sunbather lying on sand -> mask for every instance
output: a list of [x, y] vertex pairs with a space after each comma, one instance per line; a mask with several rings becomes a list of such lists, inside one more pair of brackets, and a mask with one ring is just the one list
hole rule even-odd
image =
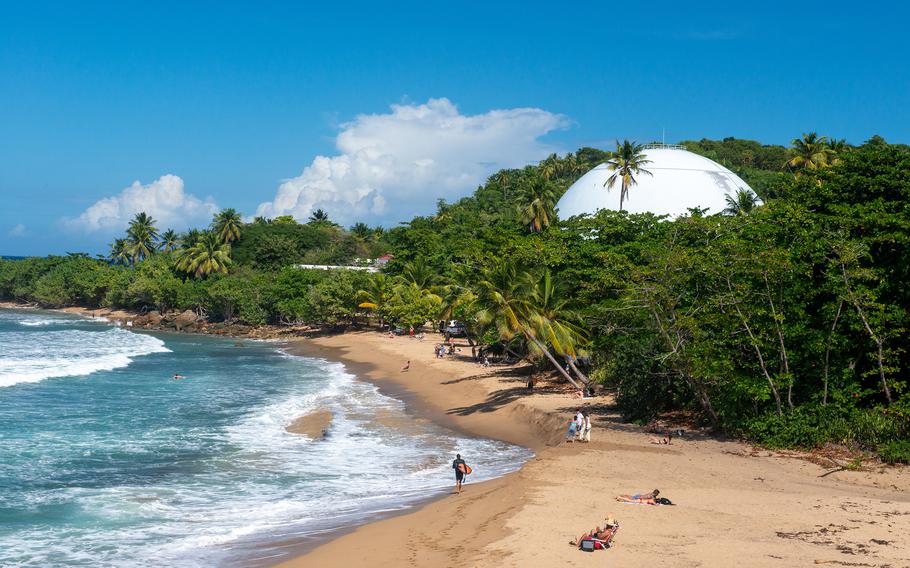
[[650, 437], [648, 441], [652, 444], [664, 445], [668, 445], [672, 444], [672, 435], [668, 430], [665, 435], [659, 438], [655, 437]]
[[604, 527], [597, 527], [583, 534], [576, 539], [569, 542], [569, 544], [580, 548], [582, 541], [592, 539], [599, 541], [603, 548], [609, 548], [616, 533], [620, 525], [613, 518], [611, 514], [606, 520]]
[[654, 505], [658, 504], [656, 500], [661, 492], [657, 488], [651, 492], [647, 493], [640, 493], [632, 495], [620, 495], [616, 497], [616, 500], [620, 502], [631, 503], [636, 503]]

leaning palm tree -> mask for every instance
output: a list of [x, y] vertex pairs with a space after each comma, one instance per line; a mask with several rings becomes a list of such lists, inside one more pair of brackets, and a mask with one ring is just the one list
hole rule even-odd
[[154, 218], [143, 212], [136, 214], [129, 224], [127, 232], [127, 238], [129, 245], [130, 254], [134, 263], [145, 259], [152, 255], [158, 248], [157, 243], [159, 237]]
[[165, 252], [172, 252], [178, 248], [179, 244], [179, 236], [173, 229], [169, 229], [160, 235], [160, 239], [159, 248]]
[[587, 376], [576, 367], [575, 360], [583, 354], [581, 348], [587, 341], [586, 332], [577, 322], [581, 321], [581, 316], [569, 307], [569, 301], [563, 289], [557, 285], [550, 271], [545, 269], [542, 273], [534, 278], [531, 284], [532, 309], [530, 313], [530, 319], [536, 335], [553, 348], [555, 352], [565, 358], [569, 366], [586, 385], [590, 382]]
[[479, 324], [493, 326], [501, 340], [507, 342], [518, 336], [522, 337], [533, 351], [546, 357], [557, 371], [576, 388], [581, 388], [580, 384], [573, 379], [558, 362], [544, 343], [538, 336], [534, 326], [534, 310], [533, 297], [528, 287], [532, 279], [528, 273], [517, 268], [513, 263], [507, 261], [485, 272], [477, 284], [477, 303], [479, 310], [475, 316]]
[[534, 178], [526, 188], [526, 204], [520, 211], [522, 223], [527, 226], [530, 232], [541, 232], [551, 224], [555, 217], [555, 209], [556, 197], [552, 184], [539, 178]]
[[626, 139], [621, 144], [616, 140], [616, 149], [606, 163], [608, 167], [613, 173], [604, 183], [604, 187], [611, 189], [615, 186], [617, 179], [621, 180], [620, 211], [622, 211], [624, 202], [628, 197], [629, 188], [637, 183], [635, 176], [640, 174], [653, 175], [647, 170], [642, 167], [652, 162], [646, 158], [643, 145], [632, 142]]
[[829, 146], [827, 136], [818, 136], [815, 132], [803, 133], [802, 137], [792, 140], [791, 157], [783, 166], [794, 171], [799, 175], [802, 171], [815, 171], [827, 167], [834, 152]]
[[242, 220], [240, 215], [234, 208], [226, 208], [214, 215], [211, 225], [213, 232], [217, 234], [222, 243], [229, 244], [240, 240]]
[[232, 262], [230, 256], [231, 245], [222, 242], [216, 233], [206, 232], [201, 234], [195, 245], [190, 248], [179, 250], [176, 267], [180, 270], [199, 278], [203, 278], [213, 273], [227, 273]]
[[111, 250], [107, 258], [110, 263], [116, 265], [129, 265], [132, 261], [129, 249], [129, 244], [127, 239], [116, 239], [111, 246]]
[[759, 203], [757, 195], [749, 189], [743, 188], [738, 188], [735, 195], [725, 194], [725, 199], [727, 206], [723, 211], [724, 214], [736, 216], [739, 215], [747, 215], [751, 213]]

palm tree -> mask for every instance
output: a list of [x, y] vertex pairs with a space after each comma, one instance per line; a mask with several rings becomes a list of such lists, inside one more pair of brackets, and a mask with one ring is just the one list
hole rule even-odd
[[153, 218], [144, 212], [141, 212], [136, 214], [129, 224], [127, 235], [130, 254], [134, 263], [145, 259], [153, 254], [157, 249], [158, 232]]
[[539, 172], [545, 180], [549, 181], [559, 176], [560, 171], [558, 155], [554, 153], [539, 163]]
[[791, 151], [792, 157], [785, 163], [783, 167], [796, 171], [798, 176], [801, 171], [815, 171], [827, 167], [829, 163], [829, 159], [835, 152], [829, 147], [827, 137], [823, 136], [819, 137], [815, 132], [802, 134], [802, 138], [793, 139]]
[[404, 265], [401, 277], [406, 283], [415, 285], [422, 290], [432, 290], [439, 280], [439, 276], [423, 257], [419, 257], [416, 259], [408, 262]]
[[736, 216], [737, 215], [747, 215], [751, 213], [759, 203], [757, 195], [751, 191], [745, 188], [738, 188], [735, 195], [726, 194], [725, 199], [727, 206], [723, 211], [724, 214]]
[[830, 164], [833, 166], [839, 165], [842, 161], [841, 155], [848, 150], [848, 145], [846, 140], [842, 138], [840, 139], [831, 138], [828, 142], [828, 146], [832, 153], [831, 155]]
[[203, 232], [198, 229], [192, 228], [194, 229], [188, 229], [186, 233], [182, 234], [179, 239], [180, 243], [180, 248], [185, 249], [189, 249], [195, 246]]
[[563, 174], [571, 178], [573, 178], [583, 173], [583, 167], [576, 153], [568, 153], [563, 161]]
[[116, 239], [111, 246], [111, 250], [108, 259], [111, 264], [118, 265], [129, 265], [131, 262], [131, 256], [129, 250], [129, 245], [127, 239], [123, 238], [124, 239]]
[[587, 340], [585, 331], [576, 322], [581, 321], [581, 317], [569, 307], [569, 300], [564, 292], [553, 279], [550, 271], [546, 269], [533, 282], [531, 287], [532, 307], [530, 319], [537, 336], [552, 347], [556, 353], [564, 357], [575, 374], [587, 385], [590, 381], [574, 364], [580, 354], [580, 348]]
[[364, 222], [359, 222], [351, 227], [350, 231], [352, 235], [359, 240], [364, 242], [369, 240], [372, 232], [370, 228]]
[[552, 184], [539, 178], [534, 178], [528, 185], [526, 189], [526, 196], [527, 204], [521, 210], [521, 223], [527, 225], [530, 232], [541, 232], [551, 224], [555, 217], [555, 205], [556, 201], [555, 194]]
[[502, 191], [502, 196], [504, 201], [508, 201], [509, 189], [512, 181], [511, 170], [503, 169], [494, 174], [493, 179]]
[[645, 157], [643, 146], [625, 139], [622, 144], [616, 141], [616, 149], [606, 163], [608, 167], [613, 173], [603, 185], [612, 190], [618, 178], [621, 180], [620, 211], [623, 211], [623, 203], [628, 197], [629, 188], [637, 183], [635, 176], [641, 174], [653, 175], [647, 170], [642, 167], [652, 162]]
[[230, 245], [221, 242], [219, 236], [212, 232], [203, 232], [193, 247], [180, 250], [178, 254], [177, 268], [182, 271], [195, 276], [201, 278], [213, 273], [227, 273], [232, 262], [230, 256]]
[[477, 284], [478, 292], [477, 302], [480, 309], [475, 316], [480, 325], [492, 325], [502, 341], [509, 341], [520, 335], [534, 351], [546, 357], [565, 379], [578, 389], [582, 387], [561, 366], [546, 346], [535, 334], [533, 319], [533, 296], [530, 292], [529, 285], [533, 279], [528, 273], [517, 269], [512, 262], [506, 261], [485, 272]]
[[336, 224], [330, 220], [327, 212], [320, 208], [318, 208], [311, 214], [308, 220], [308, 224], [318, 226], [336, 226]]
[[369, 309], [378, 315], [380, 329], [384, 326], [385, 307], [395, 295], [395, 279], [383, 273], [376, 273], [370, 278], [366, 289], [359, 290], [356, 295], [357, 307], [362, 308]]
[[222, 243], [229, 244], [238, 241], [241, 235], [241, 227], [242, 223], [240, 214], [234, 208], [226, 208], [214, 215], [211, 225], [212, 230], [217, 234]]
[[160, 240], [159, 247], [165, 252], [171, 252], [177, 249], [179, 245], [179, 238], [177, 233], [173, 229], [169, 229], [160, 235]]

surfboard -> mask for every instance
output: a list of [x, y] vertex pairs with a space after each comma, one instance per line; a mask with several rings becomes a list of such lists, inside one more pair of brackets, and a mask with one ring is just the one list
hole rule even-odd
[[466, 465], [467, 464], [459, 464], [458, 466], [458, 470], [462, 473], [466, 475], [468, 475], [472, 473], [472, 469], [471, 467]]

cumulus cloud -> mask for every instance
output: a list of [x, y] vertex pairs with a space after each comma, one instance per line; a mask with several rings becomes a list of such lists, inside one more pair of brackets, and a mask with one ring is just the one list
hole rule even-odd
[[211, 197], [202, 200], [184, 191], [184, 181], [176, 175], [166, 174], [151, 183], [144, 185], [137, 181], [117, 194], [97, 201], [76, 218], [65, 219], [64, 223], [67, 227], [87, 232], [118, 231], [126, 227], [134, 214], [145, 211], [155, 219], [159, 228], [167, 227], [181, 229], [195, 222], [206, 222], [218, 209]]
[[463, 115], [449, 99], [441, 98], [417, 105], [405, 104], [393, 105], [387, 114], [360, 115], [342, 126], [336, 140], [337, 155], [316, 157], [298, 177], [286, 180], [280, 185], [273, 201], [260, 204], [255, 214], [268, 217], [291, 215], [303, 221], [316, 207], [326, 210], [332, 219], [346, 224], [356, 220], [389, 221], [431, 211], [438, 197], [451, 202], [467, 194], [497, 169], [519, 167], [543, 158], [556, 149], [540, 140], [543, 135], [567, 125], [566, 117], [535, 108], [520, 108], [490, 111], [484, 114]]
[[8, 235], [12, 237], [22, 237], [27, 236], [28, 232], [27, 228], [24, 224], [20, 223], [8, 231]]

